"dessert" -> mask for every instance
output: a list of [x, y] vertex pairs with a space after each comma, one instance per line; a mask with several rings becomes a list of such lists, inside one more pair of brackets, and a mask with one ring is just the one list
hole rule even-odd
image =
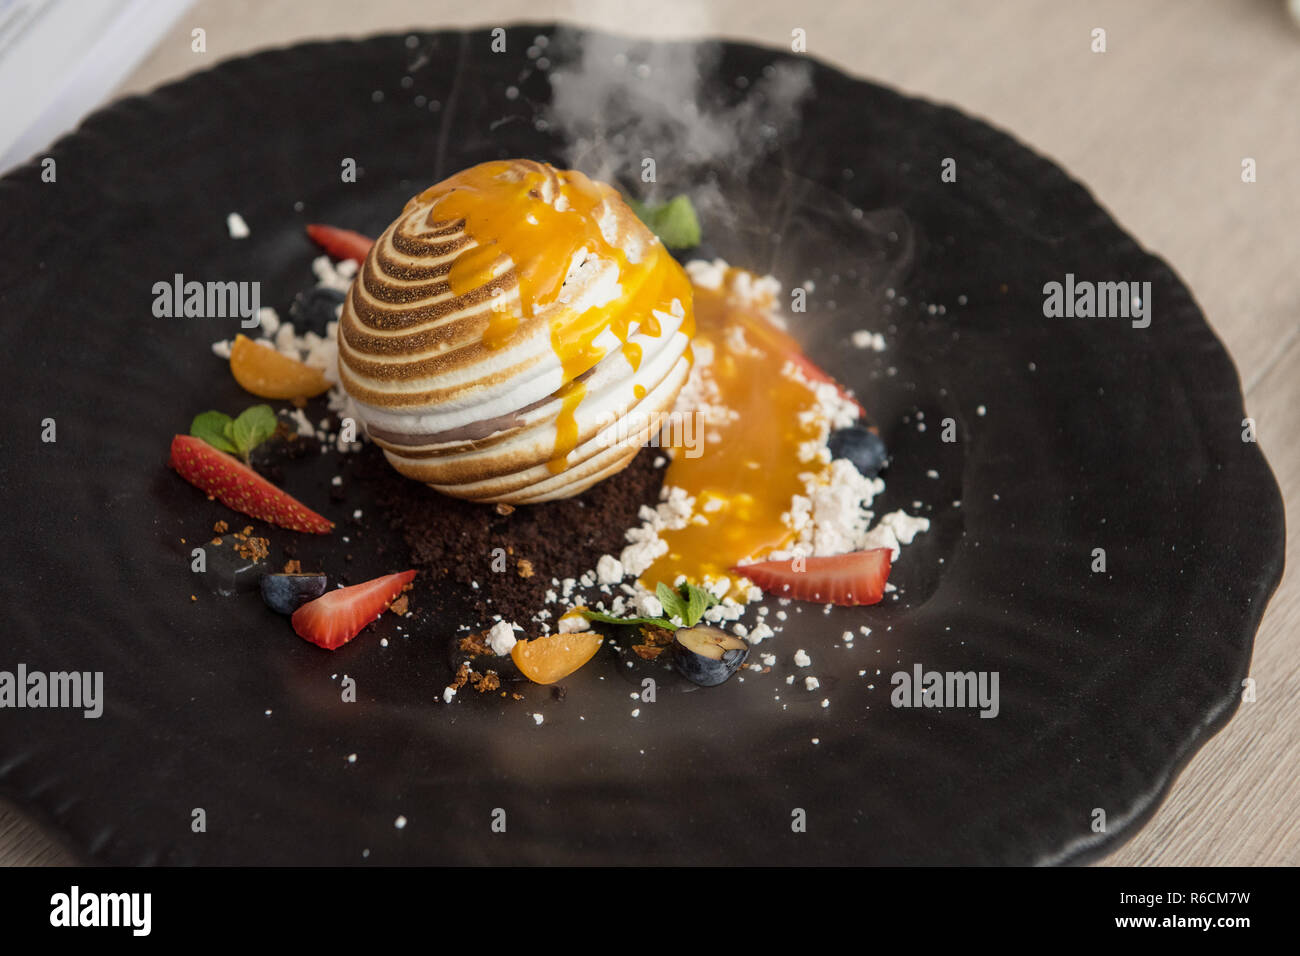
[[693, 330], [691, 287], [682, 269], [612, 188], [574, 172], [523, 160], [485, 163], [462, 172], [416, 195], [371, 248], [346, 300], [338, 327], [339, 377], [373, 439], [397, 470], [447, 495], [491, 502], [532, 503], [572, 496], [625, 467], [671, 409], [691, 367], [688, 348]]
[[[216, 411], [200, 414], [174, 457], [183, 476], [233, 507], [291, 529], [329, 534], [333, 523], [288, 497], [248, 467], [251, 448], [267, 439], [289, 457], [340, 452], [328, 498], [352, 513], [340, 542], [344, 565], [323, 561], [322, 574], [303, 574], [296, 559], [262, 578], [263, 599], [303, 638], [331, 651], [352, 640], [388, 609], [405, 637], [449, 641], [451, 680], [433, 693], [449, 704], [474, 692], [518, 699], [525, 684], [556, 684], [585, 666], [617, 666], [623, 674], [717, 686], [744, 672], [770, 673], [778, 656], [750, 651], [794, 623], [802, 602], [848, 606], [877, 604], [895, 590], [888, 580], [903, 546], [929, 527], [928, 519], [901, 510], [878, 516], [872, 509], [891, 459], [860, 401], [805, 354], [781, 311], [778, 281], [715, 260], [675, 263], [664, 244], [700, 241], [689, 199], [631, 209], [610, 187], [540, 163], [513, 159], [475, 166], [416, 195], [378, 240], [338, 228], [310, 225], [307, 233], [329, 253], [312, 263], [319, 283], [294, 297], [288, 322], [263, 308], [261, 337], [213, 345], [245, 389], [292, 406], [256, 406], [234, 420]], [[346, 567], [374, 510], [407, 544], [406, 570], [347, 587]], [[865, 625], [841, 637], [847, 649], [871, 630]], [[359, 492], [367, 502], [366, 513], [343, 503]], [[814, 674], [800, 674], [809, 693], [821, 685]], [[811, 666], [801, 648], [794, 664]]]

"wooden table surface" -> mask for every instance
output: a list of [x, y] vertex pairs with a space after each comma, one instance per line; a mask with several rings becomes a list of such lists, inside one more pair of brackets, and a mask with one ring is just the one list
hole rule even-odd
[[[793, 28], [805, 29], [809, 52], [852, 73], [980, 115], [1052, 158], [1085, 183], [1126, 229], [1171, 264], [1192, 290], [1239, 369], [1246, 406], [1282, 490], [1293, 527], [1300, 497], [1300, 237], [1300, 30], [1287, 17], [1283, 0], [1101, 0], [1063, 4], [1053, 0], [873, 2], [869, 0], [657, 0], [652, 18], [638, 5], [599, 0], [582, 3], [482, 0], [464, 6], [440, 0], [272, 0], [200, 0], [117, 92], [141, 92], [235, 54], [305, 39], [425, 28], [483, 26], [556, 19], [653, 36], [719, 35], [787, 48]], [[1300, 865], [1300, 583], [1288, 572], [1268, 608], [1257, 637], [1252, 668], [1258, 695], [1190, 761], [1152, 821], [1105, 864]], [[61, 864], [74, 858], [22, 813], [0, 805], [0, 864]], [[206, 29], [207, 53], [190, 52], [190, 30]], [[1257, 183], [1240, 181], [1244, 157], [1257, 160]], [[1092, 29], [1106, 29], [1107, 53], [1090, 51]], [[1300, 564], [1294, 537], [1287, 544], [1288, 566]]]

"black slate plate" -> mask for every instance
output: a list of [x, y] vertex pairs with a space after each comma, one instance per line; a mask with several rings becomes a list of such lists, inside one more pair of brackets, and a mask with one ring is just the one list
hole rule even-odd
[[[609, 660], [578, 673], [560, 702], [535, 687], [526, 702], [434, 700], [448, 675], [441, 639], [399, 636], [388, 620], [331, 656], [298, 640], [256, 600], [194, 603], [184, 535], [200, 535], [221, 514], [165, 469], [166, 444], [197, 410], [246, 402], [207, 346], [234, 331], [231, 321], [153, 318], [152, 283], [171, 278], [261, 280], [263, 301], [282, 309], [310, 279], [302, 223], [321, 220], [377, 233], [412, 192], [465, 164], [508, 154], [561, 160], [563, 139], [534, 121], [550, 90], [531, 38], [552, 28], [518, 27], [497, 54], [486, 31], [307, 45], [237, 60], [99, 113], [53, 148], [58, 183], [44, 184], [31, 164], [0, 181], [6, 423], [0, 477], [10, 505], [4, 524], [6, 636], [0, 668], [104, 671], [106, 706], [99, 720], [53, 709], [0, 711], [0, 786], [92, 860], [112, 863], [591, 862], [1041, 863], [1092, 860], [1131, 835], [1151, 813], [1181, 766], [1233, 713], [1259, 619], [1281, 573], [1284, 531], [1280, 495], [1258, 447], [1241, 441], [1242, 404], [1237, 373], [1178, 277], [1121, 231], [1079, 184], [1005, 135], [965, 116], [841, 74], [810, 59], [739, 44], [716, 45], [704, 84], [763, 123], [772, 105], [754, 93], [769, 64], [808, 64], [813, 93], [798, 102], [798, 132], [722, 171], [733, 216], [701, 199], [714, 251], [790, 282], [816, 280], [801, 334], [816, 360], [860, 392], [897, 454], [883, 510], [920, 503], [933, 522], [895, 570], [903, 598], [869, 609], [804, 608], [769, 646], [782, 660], [775, 673], [637, 706]], [[1154, 321], [1142, 331], [1115, 319], [1044, 319], [1041, 286], [1069, 272], [1095, 281], [1150, 280]], [[999, 672], [1000, 715], [890, 707], [890, 673], [925, 669]], [[383, 534], [355, 531], [353, 580], [395, 564]], [[286, 471], [289, 491], [324, 503], [334, 455]], [[813, 695], [783, 682], [796, 648], [810, 652], [823, 688]], [[631, 52], [688, 64], [699, 47], [626, 43]], [[847, 336], [862, 326], [886, 331], [887, 352], [856, 351]], [[232, 242], [223, 219], [241, 211], [253, 236]], [[848, 650], [837, 636], [864, 623], [874, 632]], [[340, 184], [341, 158], [358, 159], [360, 181]], [[342, 675], [357, 679], [358, 702], [340, 701]], [[39, 441], [42, 419], [57, 420], [57, 443]], [[546, 52], [552, 72], [570, 55], [556, 42]], [[943, 158], [957, 159], [957, 182], [940, 181]], [[1092, 573], [1093, 548], [1106, 549], [1107, 572]], [[364, 501], [326, 507], [341, 522]], [[193, 809], [206, 811], [207, 832], [191, 832]], [[491, 831], [494, 809], [506, 810], [507, 833]], [[952, 418], [958, 441], [942, 442], [942, 419]], [[806, 832], [791, 831], [796, 808], [806, 812]]]

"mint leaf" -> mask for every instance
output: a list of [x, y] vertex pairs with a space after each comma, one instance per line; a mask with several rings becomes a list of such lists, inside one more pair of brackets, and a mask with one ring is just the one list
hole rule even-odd
[[236, 447], [230, 436], [232, 420], [228, 415], [215, 410], [201, 413], [193, 419], [190, 430], [190, 435], [201, 439], [221, 451], [232, 453], [236, 452]]
[[659, 582], [656, 587], [656, 594], [663, 608], [664, 618], [671, 618], [675, 617], [685, 621], [687, 608], [686, 603], [677, 591], [667, 586], [663, 582]]
[[588, 620], [621, 625], [650, 625], [674, 631], [677, 626], [670, 618], [677, 618], [687, 627], [693, 626], [699, 622], [707, 609], [719, 603], [719, 599], [706, 591], [684, 582], [679, 588], [671, 588], [660, 581], [656, 587], [656, 594], [663, 608], [663, 617], [622, 617], [584, 609], [580, 611]]
[[633, 625], [644, 624], [673, 630], [676, 626], [664, 618], [641, 617], [626, 618], [584, 609], [580, 613], [589, 620], [620, 625]]
[[686, 615], [683, 619], [687, 626], [694, 626], [702, 619], [705, 611], [709, 608], [720, 603], [718, 598], [708, 591], [685, 582], [681, 587], [681, 591], [686, 603]]
[[249, 407], [235, 419], [232, 428], [232, 438], [239, 453], [246, 461], [253, 449], [272, 435], [277, 428], [277, 418], [269, 405], [263, 404]]
[[633, 199], [628, 199], [628, 204], [636, 214], [660, 239], [668, 249], [686, 249], [698, 246], [701, 240], [701, 231], [699, 221], [689, 197], [683, 194], [677, 196], [665, 203], [643, 203]]
[[683, 620], [687, 627], [693, 626], [700, 620], [707, 605], [702, 592], [698, 589], [688, 585], [687, 606], [686, 614]]

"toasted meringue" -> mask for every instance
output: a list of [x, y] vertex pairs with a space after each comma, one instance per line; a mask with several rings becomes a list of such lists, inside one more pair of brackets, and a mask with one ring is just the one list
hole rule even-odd
[[531, 503], [573, 496], [625, 467], [671, 409], [691, 367], [689, 344], [694, 330], [691, 287], [685, 273], [610, 186], [530, 160], [487, 162], [464, 171], [416, 195], [374, 244], [346, 299], [338, 329], [340, 379], [374, 440], [399, 472], [452, 496], [494, 502]]

